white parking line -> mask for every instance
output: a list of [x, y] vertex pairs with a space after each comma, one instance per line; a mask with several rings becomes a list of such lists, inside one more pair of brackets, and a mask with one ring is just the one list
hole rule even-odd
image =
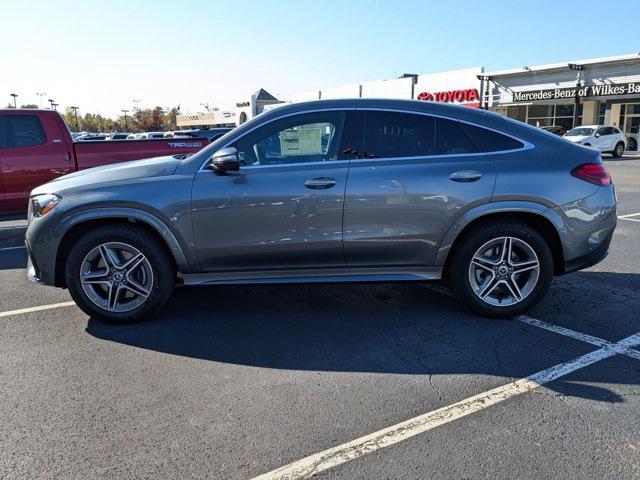
[[15, 315], [23, 314], [40, 311], [46, 310], [66, 307], [75, 305], [75, 302], [71, 301], [66, 302], [44, 305], [20, 309], [9, 311], [0, 312], [0, 317], [5, 317]]
[[0, 251], [5, 251], [21, 249], [25, 249], [27, 247], [23, 245], [22, 246], [6, 247], [0, 248]]
[[528, 316], [523, 315], [516, 318], [519, 321], [566, 336], [601, 347], [612, 349], [616, 353], [624, 355], [640, 360], [640, 351], [630, 349], [615, 343], [596, 337], [578, 332], [570, 329], [545, 322]]
[[633, 213], [631, 214], [621, 215], [616, 218], [629, 221], [640, 222], [640, 219], [630, 218], [631, 217], [635, 217], [640, 216], [640, 213]]
[[[607, 346], [565, 363], [557, 365], [527, 377], [458, 402], [386, 428], [343, 444], [309, 456], [255, 478], [254, 480], [289, 480], [306, 478], [381, 449], [398, 443], [430, 430], [509, 399], [531, 391], [543, 385], [580, 369], [618, 354], [613, 348]], [[624, 349], [640, 344], [640, 332], [614, 344]]]

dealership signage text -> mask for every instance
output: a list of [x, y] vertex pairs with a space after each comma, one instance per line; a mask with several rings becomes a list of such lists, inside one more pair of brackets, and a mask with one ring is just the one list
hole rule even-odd
[[422, 92], [418, 94], [417, 99], [419, 100], [452, 103], [456, 103], [477, 102], [479, 99], [479, 93], [477, 89], [465, 89], [463, 90], [458, 90], [438, 92], [434, 93], [426, 92]]
[[635, 94], [640, 94], [640, 83], [634, 81], [633, 83], [585, 86], [580, 88], [567, 88], [547, 89], [513, 93], [513, 102], [527, 102], [543, 100], [566, 99], [575, 98], [576, 95], [580, 97], [590, 97], [616, 95]]

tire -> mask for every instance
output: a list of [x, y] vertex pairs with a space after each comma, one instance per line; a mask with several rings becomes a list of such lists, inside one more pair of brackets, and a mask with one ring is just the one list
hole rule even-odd
[[623, 142], [619, 142], [611, 153], [614, 158], [620, 158], [623, 156], [625, 148]]
[[83, 311], [92, 317], [110, 323], [120, 324], [129, 323], [149, 318], [158, 312], [170, 297], [174, 288], [176, 273], [174, 261], [161, 241], [144, 229], [131, 225], [114, 224], [97, 228], [88, 232], [77, 241], [69, 253], [65, 273], [66, 283], [72, 298]]
[[[548, 291], [553, 277], [553, 257], [550, 247], [541, 235], [528, 225], [515, 221], [499, 221], [483, 225], [463, 237], [452, 253], [449, 273], [451, 286], [461, 300], [473, 310], [483, 316], [497, 318], [508, 318], [518, 315], [536, 305]], [[507, 237], [512, 254], [508, 263], [500, 261]], [[483, 252], [494, 252], [492, 256]], [[482, 300], [481, 295], [486, 293], [486, 297]], [[517, 299], [517, 292], [523, 298]], [[512, 287], [514, 280], [517, 288]], [[537, 268], [533, 266], [537, 260]]]

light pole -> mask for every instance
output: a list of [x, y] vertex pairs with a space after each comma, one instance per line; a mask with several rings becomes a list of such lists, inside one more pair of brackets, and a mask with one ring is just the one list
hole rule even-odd
[[54, 108], [53, 105], [55, 102], [56, 101], [52, 99], [48, 99], [49, 104], [50, 102], [50, 107], [53, 111]]
[[13, 93], [12, 93], [9, 95], [13, 97], [14, 105], [14, 109], [18, 108], [17, 107], [17, 104], [16, 99], [18, 96], [17, 94]]
[[42, 110], [43, 106], [43, 102], [42, 98], [47, 95], [46, 92], [36, 92], [36, 96], [37, 94], [40, 98], [40, 107]]
[[574, 108], [572, 124], [572, 128], [577, 127], [579, 113], [580, 99], [579, 91], [581, 87], [581, 73], [584, 69], [584, 65], [569, 63], [567, 67], [571, 70], [577, 71], [577, 77], [575, 94], [574, 103]]
[[124, 114], [125, 128], [125, 133], [128, 129], [127, 114], [130, 111], [128, 110], [124, 109], [120, 111]]
[[71, 106], [70, 108], [74, 111], [76, 128], [76, 132], [79, 132], [79, 127], [78, 116], [77, 112], [79, 107], [75, 106]]
[[134, 107], [134, 112], [139, 112], [140, 110], [139, 103], [140, 105], [141, 99], [133, 99]]

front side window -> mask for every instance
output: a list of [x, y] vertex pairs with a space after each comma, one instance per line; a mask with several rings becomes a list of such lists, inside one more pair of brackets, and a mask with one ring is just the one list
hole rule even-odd
[[325, 111], [297, 115], [274, 121], [249, 133], [237, 141], [234, 145], [238, 151], [238, 157], [241, 166], [252, 166], [290, 164], [331, 161], [343, 158], [341, 153], [340, 144], [346, 116], [346, 111]]
[[39, 118], [35, 115], [5, 115], [4, 122], [0, 122], [3, 126], [0, 130], [0, 135], [5, 138], [0, 138], [0, 145], [10, 148], [15, 148], [26, 147], [44, 144], [46, 143], [46, 137]]
[[367, 111], [365, 115], [364, 137], [365, 151], [364, 158], [379, 158], [410, 157], [430, 155], [435, 154], [435, 118], [423, 115], [383, 111]]
[[588, 136], [593, 135], [594, 131], [594, 129], [592, 128], [582, 127], [579, 127], [572, 129], [567, 132], [566, 136]]

